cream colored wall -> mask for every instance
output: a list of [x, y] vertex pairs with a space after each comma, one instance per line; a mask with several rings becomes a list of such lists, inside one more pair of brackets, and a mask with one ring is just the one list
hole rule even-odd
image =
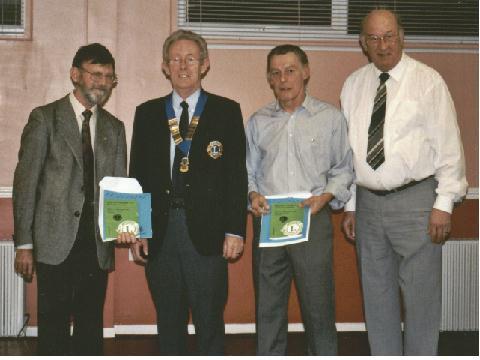
[[[160, 70], [162, 43], [175, 25], [170, 0], [33, 0], [33, 28], [31, 41], [0, 41], [0, 187], [11, 187], [21, 133], [31, 109], [59, 98], [72, 89], [69, 74], [72, 58], [78, 47], [89, 42], [102, 42], [111, 50], [116, 59], [120, 82], [106, 108], [124, 121], [130, 143], [135, 106], [143, 101], [169, 93], [170, 87]], [[245, 120], [258, 108], [273, 99], [265, 78], [265, 62], [268, 51], [274, 44], [252, 45], [247, 47], [210, 41], [211, 69], [203, 84], [206, 90], [232, 98], [240, 103]], [[415, 49], [407, 49], [412, 56], [436, 68], [444, 76], [456, 104], [466, 152], [468, 180], [471, 186], [478, 187], [478, 52], [461, 48], [456, 52]], [[141, 267], [128, 262], [126, 249], [117, 249], [117, 271], [111, 274], [105, 310], [105, 325], [109, 327], [114, 324], [150, 324], [155, 322], [153, 308]], [[350, 72], [368, 62], [354, 42], [331, 44], [310, 43], [306, 48], [310, 60], [312, 76], [309, 85], [309, 93], [337, 105], [342, 84]], [[345, 242], [339, 231], [339, 216], [335, 217], [337, 300], [337, 318], [344, 322], [361, 321], [361, 304], [353, 247]], [[227, 322], [253, 322], [253, 299], [250, 266], [250, 255], [248, 251], [243, 259], [231, 266], [229, 302], [226, 311]], [[32, 324], [36, 324], [35, 283], [28, 287], [27, 307], [32, 316]], [[0, 215], [0, 219], [11, 219], [11, 208], [9, 204]], [[292, 301], [293, 321], [299, 321], [297, 304]]]

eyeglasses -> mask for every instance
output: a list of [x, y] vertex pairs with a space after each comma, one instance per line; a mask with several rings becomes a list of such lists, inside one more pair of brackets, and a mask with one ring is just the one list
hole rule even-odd
[[79, 69], [87, 73], [91, 76], [94, 81], [99, 82], [103, 80], [105, 78], [108, 83], [112, 83], [117, 84], [118, 82], [118, 77], [114, 74], [106, 74], [106, 75], [100, 72], [91, 72], [81, 67]]
[[178, 66], [184, 63], [189, 66], [199, 65], [198, 64], [200, 63], [200, 60], [192, 56], [187, 56], [186, 58], [174, 57], [176, 58], [169, 59], [168, 63], [171, 65]]
[[386, 34], [381, 36], [377, 35], [368, 35], [366, 36], [366, 40], [367, 44], [374, 46], [377, 46], [381, 41], [385, 42], [385, 44], [389, 45], [394, 43], [396, 42], [398, 38], [398, 34]]

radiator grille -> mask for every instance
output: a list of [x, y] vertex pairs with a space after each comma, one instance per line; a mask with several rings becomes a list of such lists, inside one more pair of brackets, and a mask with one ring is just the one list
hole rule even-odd
[[442, 277], [442, 319], [441, 330], [446, 331], [469, 331], [478, 330], [478, 319], [479, 315], [478, 306], [478, 283], [479, 279], [478, 274], [478, 241], [466, 240], [459, 241], [449, 241], [443, 246], [442, 257], [443, 262]]
[[6, 241], [0, 240], [0, 337], [16, 336], [22, 328], [24, 315], [24, 280], [14, 272], [14, 248], [13, 241], [8, 240]]

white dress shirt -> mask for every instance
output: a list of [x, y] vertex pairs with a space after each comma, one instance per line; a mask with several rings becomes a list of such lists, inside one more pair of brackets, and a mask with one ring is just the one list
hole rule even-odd
[[[468, 186], [465, 175], [465, 160], [453, 101], [444, 80], [435, 70], [403, 54], [400, 62], [389, 72], [390, 76], [386, 83], [387, 89], [387, 98], [384, 131], [384, 145], [385, 161], [377, 170], [373, 170], [366, 161], [368, 141], [368, 132], [376, 90], [379, 84], [380, 71], [371, 63], [359, 69], [348, 77], [343, 87], [341, 95], [342, 110], [348, 122], [350, 143], [354, 155], [355, 183], [372, 190], [391, 190], [413, 181], [423, 180], [433, 174], [438, 182], [437, 195], [434, 208], [448, 212], [452, 211], [453, 203], [465, 196]], [[355, 211], [355, 195], [352, 199], [346, 204], [345, 211]], [[355, 194], [355, 185], [351, 190]]]

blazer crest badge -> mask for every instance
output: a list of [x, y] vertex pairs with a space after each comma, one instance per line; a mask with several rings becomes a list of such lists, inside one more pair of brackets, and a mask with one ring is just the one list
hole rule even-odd
[[216, 159], [220, 158], [223, 154], [223, 145], [221, 142], [214, 140], [216, 141], [211, 141], [207, 147], [207, 152], [210, 157], [214, 159]]

